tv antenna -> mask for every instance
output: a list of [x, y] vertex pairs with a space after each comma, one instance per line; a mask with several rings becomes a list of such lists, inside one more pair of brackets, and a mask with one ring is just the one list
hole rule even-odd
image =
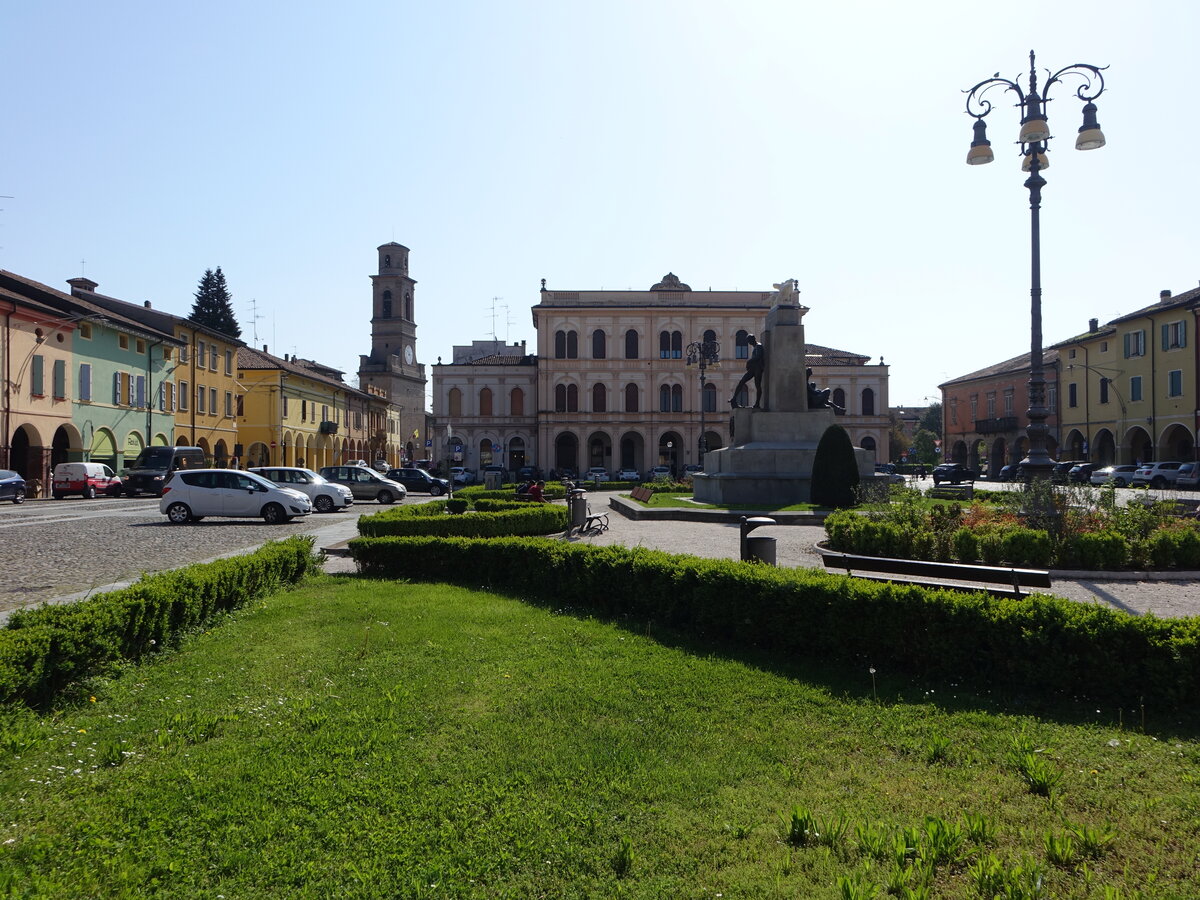
[[496, 329], [496, 320], [498, 307], [507, 311], [507, 306], [498, 305], [503, 298], [495, 296], [492, 299], [492, 303], [490, 316], [492, 323], [492, 337], [494, 343], [498, 343], [498, 337]]
[[257, 313], [257, 306], [256, 299], [252, 298], [250, 302], [251, 310], [251, 322], [253, 337], [253, 345], [257, 347], [259, 340], [257, 330], [257, 321], [264, 317]]

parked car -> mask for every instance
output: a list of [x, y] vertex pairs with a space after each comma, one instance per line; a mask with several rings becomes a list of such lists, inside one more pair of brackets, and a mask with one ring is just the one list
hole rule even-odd
[[1073, 460], [1069, 461], [1061, 461], [1054, 464], [1050, 472], [1050, 480], [1054, 483], [1065, 484], [1068, 480], [1068, 475], [1072, 468], [1083, 463], [1081, 460]]
[[93, 499], [99, 494], [110, 496], [119, 496], [122, 492], [122, 479], [110, 468], [105, 464], [93, 462], [67, 462], [56, 464], [52, 474], [52, 496], [56, 499], [62, 499], [67, 496], [77, 494], [87, 499]]
[[1111, 483], [1118, 487], [1125, 487], [1131, 484], [1137, 467], [1133, 465], [1113, 465], [1104, 467], [1093, 472], [1090, 477], [1091, 484], [1100, 485]]
[[704, 471], [703, 466], [698, 464], [690, 464], [685, 466], [683, 472], [683, 478], [688, 481], [690, 481], [694, 474]]
[[22, 503], [26, 497], [27, 487], [24, 478], [14, 470], [0, 470], [0, 500], [8, 500], [16, 504]]
[[349, 488], [355, 500], [376, 500], [382, 504], [390, 504], [397, 501], [401, 501], [406, 497], [407, 491], [403, 485], [385, 477], [366, 466], [345, 465], [321, 467], [319, 474], [330, 482], [341, 484]]
[[330, 482], [321, 475], [306, 468], [290, 467], [257, 467], [246, 470], [261, 476], [274, 483], [304, 493], [310, 500], [315, 510], [322, 513], [328, 513], [351, 506], [353, 502], [352, 491], [343, 485]]
[[1021, 472], [1019, 464], [1010, 464], [1002, 467], [998, 473], [998, 480], [1002, 482], [1012, 482], [1021, 480]]
[[533, 480], [543, 480], [543, 475], [541, 469], [535, 466], [524, 466], [518, 469], [516, 476], [517, 482], [525, 482]]
[[1178, 461], [1163, 461], [1144, 464], [1134, 472], [1133, 485], [1147, 485], [1156, 489], [1161, 489], [1173, 486], [1183, 463]]
[[385, 459], [376, 459], [372, 464], [371, 468], [375, 469], [377, 472], [384, 473], [390, 468], [390, 463]]
[[464, 486], [474, 484], [476, 480], [475, 472], [469, 469], [462, 467], [453, 467], [450, 469], [451, 481], [456, 485]]
[[295, 517], [312, 514], [312, 504], [307, 496], [294, 489], [281, 487], [255, 473], [228, 469], [177, 470], [163, 486], [160, 510], [173, 525], [203, 520], [206, 516], [239, 517], [262, 517], [267, 524], [283, 524]]
[[367, 461], [364, 459], [358, 459], [356, 460], [350, 460], [345, 463], [347, 465], [354, 466], [367, 467], [369, 468]]
[[1089, 463], [1081, 463], [1069, 469], [1067, 478], [1071, 482], [1084, 484], [1090, 482], [1090, 475], [1099, 467], [1095, 464]]
[[952, 484], [959, 484], [963, 482], [974, 482], [978, 477], [978, 472], [961, 463], [947, 463], [936, 466], [933, 470], [932, 475], [935, 486], [943, 482], [948, 482]]
[[609, 473], [604, 467], [590, 467], [583, 479], [584, 481], [607, 482], [611, 480]]
[[1176, 488], [1194, 490], [1200, 488], [1200, 462], [1187, 462], [1182, 465], [1178, 471], [1175, 483]]
[[637, 469], [629, 468], [622, 468], [617, 472], [616, 479], [618, 481], [628, 481], [632, 482], [641, 480], [640, 474]]
[[890, 484], [903, 484], [906, 480], [904, 476], [896, 471], [894, 465], [888, 464], [877, 464], [875, 467], [875, 474], [876, 478]]
[[384, 476], [403, 485], [409, 493], [427, 493], [433, 496], [440, 496], [450, 491], [450, 482], [444, 479], [436, 478], [424, 469], [413, 467], [390, 468]]
[[672, 479], [670, 466], [661, 465], [650, 468], [647, 480], [655, 480], [664, 481]]
[[152, 446], [142, 450], [132, 466], [124, 472], [122, 491], [130, 497], [145, 493], [162, 496], [164, 486], [175, 471], [183, 469], [202, 469], [208, 465], [204, 449], [197, 447]]

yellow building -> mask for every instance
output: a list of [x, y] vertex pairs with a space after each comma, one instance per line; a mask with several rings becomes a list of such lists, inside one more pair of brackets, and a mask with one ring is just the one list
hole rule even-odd
[[1162, 291], [1158, 302], [1117, 318], [1102, 326], [1093, 318], [1087, 332], [1055, 345], [1060, 351], [1060, 410], [1061, 458], [1084, 460], [1106, 465], [1154, 461], [1194, 459], [1200, 397], [1196, 359], [1196, 330], [1200, 304], [1200, 288], [1173, 297], [1170, 291]]
[[366, 458], [372, 449], [367, 442], [365, 426], [355, 426], [352, 411], [359, 411], [363, 402], [378, 402], [375, 398], [344, 383], [341, 371], [295, 356], [275, 357], [265, 347], [261, 351], [246, 347], [239, 348], [237, 359], [237, 376], [244, 394], [238, 417], [239, 436], [245, 451], [244, 466], [273, 465], [298, 466], [314, 469]]

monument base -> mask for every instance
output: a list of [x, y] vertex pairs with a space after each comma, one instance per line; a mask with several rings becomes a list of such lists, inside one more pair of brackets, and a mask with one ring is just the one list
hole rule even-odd
[[[780, 507], [810, 501], [812, 468], [818, 444], [826, 429], [835, 423], [835, 411], [828, 409], [779, 412], [744, 408], [734, 410], [732, 420], [733, 444], [729, 447], [707, 452], [704, 459], [704, 471], [693, 475], [694, 499], [705, 503]], [[860, 477], [864, 482], [874, 477], [873, 461], [866, 450], [854, 448]]]

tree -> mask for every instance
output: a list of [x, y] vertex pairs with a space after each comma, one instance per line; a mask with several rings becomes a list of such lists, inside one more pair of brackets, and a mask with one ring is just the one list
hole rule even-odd
[[935, 434], [923, 428], [918, 428], [913, 441], [913, 450], [919, 462], [928, 465], [936, 465], [937, 461], [936, 443]]
[[189, 319], [194, 322], [236, 338], [241, 336], [241, 329], [237, 322], [233, 311], [231, 299], [223, 272], [219, 266], [215, 270], [207, 269], [199, 283], [195, 296], [195, 301]]
[[910, 438], [906, 435], [898, 414], [894, 409], [889, 411], [889, 438], [891, 461], [901, 461], [907, 456], [907, 452], [911, 444]]
[[942, 403], [934, 401], [926, 410], [919, 422], [919, 427], [930, 432], [937, 438], [942, 438]]
[[821, 507], [842, 508], [853, 506], [856, 502], [856, 495], [860, 480], [854, 446], [846, 430], [839, 425], [831, 425], [824, 432], [818, 444], [814, 459], [811, 480], [811, 501]]

